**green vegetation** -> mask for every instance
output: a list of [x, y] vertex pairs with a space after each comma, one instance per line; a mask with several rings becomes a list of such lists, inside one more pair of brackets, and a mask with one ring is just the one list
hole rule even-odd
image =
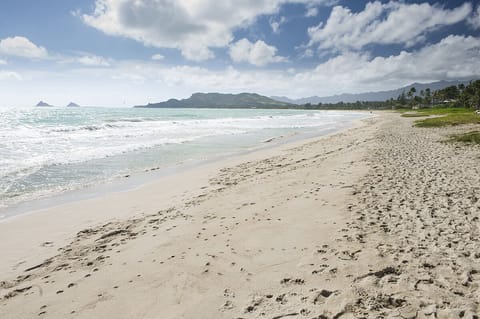
[[464, 112], [446, 113], [439, 113], [443, 116], [429, 118], [422, 120], [416, 121], [414, 126], [421, 127], [435, 127], [452, 126], [466, 124], [480, 124], [480, 116], [475, 114], [474, 112], [470, 110], [467, 112], [464, 111], [467, 109], [460, 109]]
[[452, 135], [450, 138], [451, 138], [451, 141], [463, 142], [465, 143], [476, 144], [480, 144], [480, 131], [473, 131], [468, 133]]
[[[416, 121], [414, 126], [426, 128], [437, 127], [452, 126], [466, 124], [480, 124], [480, 115], [475, 113], [474, 110], [467, 108], [438, 107], [436, 108], [420, 109], [413, 113], [405, 113], [405, 110], [401, 110], [403, 117], [430, 117], [425, 119]], [[474, 144], [480, 144], [480, 131], [473, 131], [467, 133], [454, 135], [450, 136], [450, 141]]]
[[[313, 104], [309, 103], [301, 105], [292, 104], [271, 99], [267, 97], [252, 93], [231, 94], [209, 93], [195, 93], [190, 98], [181, 100], [173, 99], [164, 102], [154, 103], [135, 107], [160, 108], [252, 108], [275, 109], [296, 109], [319, 110], [387, 110], [396, 109], [403, 113], [412, 111], [412, 109], [426, 116], [433, 115], [465, 113], [464, 110], [471, 110], [475, 108], [480, 109], [480, 80], [476, 80], [467, 85], [461, 84], [457, 86], [453, 85], [433, 92], [428, 88], [418, 91], [414, 86], [407, 92], [402, 92], [396, 99], [392, 98], [385, 101], [358, 101], [350, 103], [338, 102], [340, 103], [323, 103]], [[421, 117], [421, 115], [404, 114], [405, 117]]]
[[472, 109], [456, 107], [432, 107], [434, 108], [429, 108], [419, 109], [415, 111], [422, 114], [433, 115], [437, 115], [458, 114], [472, 114], [473, 110]]
[[[467, 85], [461, 84], [457, 86], [453, 85], [440, 90], [434, 91], [433, 93], [428, 89], [421, 91], [419, 96], [413, 96], [416, 91], [411, 92], [414, 88], [408, 92], [409, 102], [410, 105], [420, 107], [431, 106], [437, 104], [449, 105], [453, 107], [472, 108], [480, 109], [480, 80], [476, 80]], [[402, 99], [399, 95], [398, 100]]]
[[[347, 110], [352, 109], [373, 109], [377, 110], [388, 109], [395, 109], [402, 113], [409, 112], [413, 109], [424, 114], [439, 114], [437, 110], [442, 110], [443, 114], [452, 113], [456, 113], [455, 109], [461, 108], [470, 110], [475, 108], [480, 109], [480, 80], [476, 80], [467, 85], [461, 84], [457, 86], [453, 85], [433, 92], [428, 88], [418, 91], [414, 86], [407, 92], [403, 92], [395, 99], [391, 99], [384, 101], [359, 101], [352, 103], [347, 103], [341, 102], [332, 104], [326, 103], [298, 105], [296, 108], [307, 109], [343, 109]], [[405, 115], [405, 117], [420, 117], [420, 115]], [[432, 109], [435, 111], [423, 111]]]
[[420, 117], [437, 116], [421, 120], [415, 122], [415, 126], [420, 127], [433, 127], [452, 126], [464, 124], [480, 124], [480, 116], [474, 113], [473, 109], [461, 108], [456, 108], [448, 107], [446, 108], [439, 107], [435, 108], [422, 109], [416, 110], [416, 113], [405, 113], [401, 116], [406, 117]]
[[457, 86], [453, 85], [433, 92], [428, 88], [420, 91], [418, 95], [416, 90], [413, 86], [406, 94], [404, 92], [398, 96], [397, 101], [400, 107], [408, 107], [421, 109], [422, 108], [440, 106], [445, 106], [457, 108], [480, 108], [480, 80], [472, 81], [468, 85], [460, 84]]
[[150, 104], [142, 106], [136, 106], [134, 107], [151, 108], [259, 108], [268, 109], [272, 108], [277, 109], [295, 108], [296, 105], [278, 101], [253, 93], [230, 94], [210, 93], [195, 93], [190, 98], [181, 100], [173, 99], [163, 102]]
[[406, 113], [402, 114], [402, 117], [408, 117], [406, 118], [417, 117], [426, 117], [430, 116], [429, 114], [417, 113]]
[[312, 104], [308, 103], [304, 105], [297, 105], [296, 108], [301, 109], [324, 110], [370, 110], [368, 109], [377, 110], [390, 110], [396, 107], [396, 103], [393, 99], [385, 101], [359, 101], [352, 103], [346, 103], [342, 102], [330, 104], [331, 103], [324, 103]]

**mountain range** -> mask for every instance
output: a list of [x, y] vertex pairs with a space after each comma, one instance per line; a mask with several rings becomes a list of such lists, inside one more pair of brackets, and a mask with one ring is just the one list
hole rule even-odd
[[137, 108], [287, 108], [293, 106], [290, 103], [279, 101], [254, 93], [227, 94], [215, 93], [195, 93], [190, 98], [179, 100], [175, 99], [171, 99], [167, 101], [156, 103], [150, 103], [146, 105], [134, 106]]
[[439, 90], [452, 85], [467, 84], [471, 81], [437, 81], [439, 82], [425, 83], [416, 83], [400, 88], [386, 91], [370, 92], [354, 94], [346, 93], [338, 95], [321, 97], [317, 96], [306, 97], [308, 98], [293, 99], [283, 96], [272, 96], [271, 98], [278, 101], [294, 104], [316, 104], [320, 103], [325, 104], [332, 104], [341, 102], [348, 103], [353, 103], [357, 101], [385, 101], [392, 98], [395, 99], [403, 92], [407, 93], [414, 86], [418, 95], [421, 90], [424, 90], [429, 87], [432, 91]]
[[471, 81], [440, 81], [429, 83], [414, 83], [410, 85], [393, 90], [353, 94], [349, 93], [324, 97], [314, 96], [297, 99], [292, 99], [282, 96], [276, 96], [268, 97], [253, 93], [228, 94], [216, 93], [193, 93], [190, 98], [178, 100], [179, 99], [171, 99], [161, 102], [135, 106], [137, 108], [293, 108], [297, 105], [303, 105], [309, 103], [315, 105], [320, 103], [325, 104], [333, 104], [341, 102], [348, 103], [353, 103], [359, 101], [385, 101], [392, 98], [395, 99], [403, 92], [407, 93], [414, 86], [418, 95], [421, 90], [429, 88], [432, 92], [449, 86], [461, 84], [467, 84]]

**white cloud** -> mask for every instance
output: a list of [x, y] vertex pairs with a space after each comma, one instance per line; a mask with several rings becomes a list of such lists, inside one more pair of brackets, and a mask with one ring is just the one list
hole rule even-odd
[[44, 47], [38, 46], [33, 43], [28, 39], [24, 37], [18, 36], [10, 37], [0, 40], [0, 54], [28, 58], [46, 58], [48, 54], [46, 49]]
[[[291, 69], [283, 71], [273, 70], [240, 70], [233, 67], [228, 67], [222, 70], [211, 70], [199, 67], [183, 66], [169, 67], [156, 64], [146, 64], [135, 68], [129, 64], [122, 65], [119, 72], [135, 74], [144, 80], [144, 86], [154, 82], [154, 87], [158, 89], [158, 83], [168, 88], [158, 100], [186, 96], [195, 91], [212, 92], [256, 92], [267, 95], [286, 95], [297, 97], [316, 95], [328, 95], [349, 92], [357, 92], [374, 91], [397, 88], [415, 82], [430, 82], [440, 80], [466, 79], [480, 76], [480, 38], [457, 36], [449, 36], [439, 42], [415, 51], [406, 51], [387, 57], [375, 57], [357, 52], [347, 52], [318, 65], [314, 69], [306, 70]], [[132, 83], [138, 80], [132, 77]]]
[[5, 60], [0, 59], [0, 65], [6, 65], [7, 63], [7, 61]]
[[330, 4], [332, 0], [246, 0], [242, 1], [228, 0], [142, 0], [96, 0], [94, 13], [89, 14], [82, 14], [82, 19], [85, 23], [110, 35], [126, 37], [140, 42], [147, 46], [179, 49], [185, 58], [198, 61], [213, 58], [214, 54], [211, 49], [225, 47], [233, 41], [233, 30], [247, 26], [253, 22], [259, 15], [268, 15], [277, 13], [282, 4], [289, 2], [294, 3], [302, 3], [308, 6], [315, 5]]
[[159, 61], [163, 60], [165, 57], [163, 55], [159, 54], [154, 54], [151, 58], [152, 60]]
[[280, 27], [286, 22], [286, 18], [283, 16], [278, 20], [270, 19], [270, 25], [272, 29], [272, 31], [276, 34], [278, 34], [280, 31]]
[[319, 6], [332, 6], [336, 5], [339, 1], [340, 0], [321, 0], [319, 1], [311, 1], [307, 3], [306, 4], [306, 8], [307, 10], [305, 14], [306, 17], [314, 17], [318, 15], [319, 11], [318, 5]]
[[248, 40], [244, 38], [232, 44], [230, 47], [229, 53], [231, 58], [234, 62], [247, 62], [254, 65], [259, 66], [263, 66], [272, 63], [286, 61], [285, 57], [277, 56], [277, 49], [273, 46], [268, 45], [263, 41], [259, 40], [253, 43]]
[[286, 70], [254, 69], [243, 70], [232, 67], [214, 70], [200, 67], [186, 66], [171, 66], [153, 61], [111, 61], [111, 67], [107, 68], [76, 67], [71, 69], [62, 68], [37, 71], [27, 69], [20, 74], [0, 72], [0, 79], [22, 79], [22, 81], [3, 81], [2, 102], [8, 104], [29, 105], [40, 96], [46, 96], [57, 104], [66, 104], [72, 99], [84, 105], [97, 105], [128, 106], [169, 99], [187, 97], [194, 92], [223, 92], [227, 93], [254, 92], [266, 95], [287, 95], [291, 97], [302, 97], [314, 95], [322, 96], [349, 92], [353, 93], [393, 89], [415, 82], [430, 82], [440, 80], [467, 79], [480, 76], [480, 38], [460, 36], [448, 36], [442, 40], [418, 50], [406, 50], [396, 55], [385, 57], [376, 57], [358, 52], [345, 52], [311, 69], [290, 69]]
[[110, 66], [110, 64], [107, 59], [103, 57], [94, 55], [86, 55], [75, 59], [77, 60], [75, 61], [86, 66], [101, 66], [106, 67]]
[[315, 70], [295, 75], [300, 82], [309, 81], [316, 83], [327, 82], [345, 87], [342, 91], [347, 91], [371, 88], [378, 90], [386, 86], [393, 87], [416, 81], [433, 81], [443, 79], [454, 79], [474, 77], [480, 75], [480, 38], [456, 36], [450, 35], [438, 43], [424, 47], [420, 50], [411, 52], [403, 51], [395, 56], [371, 58], [368, 54], [352, 52], [345, 53], [317, 66]]
[[307, 48], [301, 56], [303, 58], [309, 58], [313, 57], [314, 53], [312, 49]]
[[475, 30], [480, 29], [480, 4], [477, 8], [477, 10], [473, 13], [471, 17], [468, 18], [468, 23], [471, 27], [475, 29]]
[[64, 64], [79, 64], [90, 67], [109, 67], [111, 64], [109, 60], [110, 59], [104, 58], [104, 57], [91, 54], [85, 54], [79, 53], [80, 56], [74, 57], [57, 57], [59, 63]]
[[391, 1], [383, 4], [378, 1], [368, 3], [363, 11], [353, 14], [349, 8], [338, 6], [334, 7], [327, 22], [308, 29], [308, 33], [310, 37], [310, 45], [317, 44], [323, 49], [331, 49], [339, 51], [346, 51], [354, 49], [359, 49], [371, 43], [384, 44], [403, 44], [408, 47], [424, 40], [426, 34], [443, 26], [455, 24], [466, 19], [472, 11], [472, 6], [468, 2], [456, 8], [449, 10], [437, 5], [432, 5], [428, 3], [416, 4], [409, 4]]
[[307, 6], [315, 6], [313, 5], [322, 6], [333, 6], [339, 3], [341, 1], [339, 0], [321, 0], [317, 1], [312, 1], [308, 3], [307, 2]]
[[0, 80], [20, 80], [23, 78], [17, 72], [7, 71], [0, 71]]
[[318, 9], [319, 8], [313, 7], [309, 7], [311, 8], [307, 8], [307, 11], [305, 15], [307, 17], [313, 17], [317, 16], [319, 12]]
[[[144, 77], [146, 83], [159, 83], [170, 88], [164, 94], [164, 100], [174, 96], [175, 92], [183, 92], [176, 94], [185, 96], [196, 91], [213, 92], [237, 92], [248, 91], [268, 95], [287, 95], [297, 97], [316, 95], [328, 95], [349, 92], [358, 92], [373, 91], [397, 88], [415, 82], [430, 82], [440, 80], [466, 79], [480, 76], [480, 38], [457, 36], [449, 36], [437, 43], [425, 47], [416, 51], [404, 51], [398, 54], [387, 57], [375, 57], [357, 52], [347, 52], [318, 65], [314, 69], [306, 70], [287, 70], [283, 71], [267, 70], [240, 70], [232, 67], [215, 71], [204, 68], [186, 66], [153, 68], [149, 64], [137, 69], [138, 74]], [[123, 66], [128, 71], [131, 67]]]

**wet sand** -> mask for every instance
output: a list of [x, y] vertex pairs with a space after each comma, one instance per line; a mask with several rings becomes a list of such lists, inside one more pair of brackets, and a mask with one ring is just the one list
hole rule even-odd
[[356, 127], [327, 137], [312, 139], [239, 157], [159, 180], [132, 191], [107, 195], [100, 198], [64, 205], [0, 222], [0, 318], [366, 318], [475, 318], [480, 311], [480, 164], [480, 148], [443, 142], [449, 132], [466, 129], [421, 129], [412, 127], [413, 120], [391, 113], [379, 113], [376, 117], [363, 120]]

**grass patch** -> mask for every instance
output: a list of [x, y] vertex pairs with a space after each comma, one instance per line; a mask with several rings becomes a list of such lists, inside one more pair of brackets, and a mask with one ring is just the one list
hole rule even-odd
[[395, 111], [399, 113], [401, 113], [412, 112], [412, 108], [396, 108]]
[[474, 131], [470, 132], [462, 134], [458, 134], [450, 136], [450, 140], [460, 142], [474, 144], [480, 144], [480, 131]]
[[426, 117], [430, 116], [429, 114], [415, 113], [405, 113], [400, 116], [408, 118], [419, 117]]
[[462, 108], [442, 107], [432, 107], [434, 108], [430, 108], [418, 109], [417, 112], [422, 114], [437, 115], [458, 114], [469, 114], [473, 113], [472, 109]]
[[455, 114], [468, 113], [472, 112], [472, 109], [463, 108], [457, 107], [434, 106], [432, 107], [427, 107], [418, 109], [406, 108], [400, 108], [396, 109], [397, 112], [403, 114], [414, 114], [414, 113], [418, 114], [439, 115], [450, 114], [454, 113]]
[[415, 126], [420, 127], [437, 127], [452, 126], [466, 124], [480, 124], [480, 116], [475, 114], [472, 110], [466, 112], [442, 113], [446, 115], [443, 116], [421, 120], [415, 122]]

